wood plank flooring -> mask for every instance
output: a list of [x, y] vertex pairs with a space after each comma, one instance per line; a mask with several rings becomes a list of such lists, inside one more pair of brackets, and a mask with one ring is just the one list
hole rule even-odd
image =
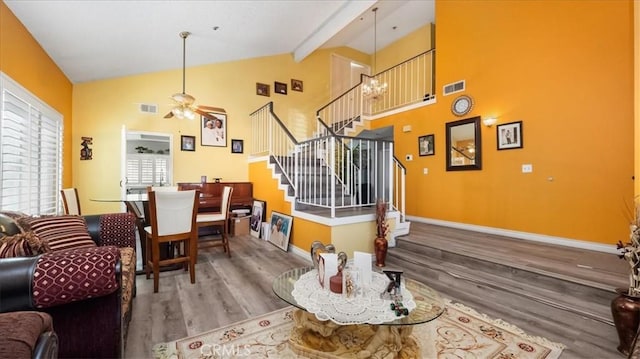
[[[271, 281], [280, 273], [292, 268], [310, 265], [310, 261], [293, 254], [287, 253], [264, 241], [247, 235], [231, 237], [232, 258], [228, 258], [219, 247], [200, 251], [195, 284], [190, 284], [187, 271], [161, 272], [159, 293], [153, 293], [152, 280], [146, 280], [143, 274], [137, 277], [137, 295], [134, 299], [132, 316], [125, 353], [125, 358], [149, 358], [153, 344], [182, 338], [285, 307], [287, 304], [275, 296], [271, 290]], [[394, 250], [400, 253], [400, 249], [390, 248], [387, 265], [396, 268], [404, 268], [407, 275], [424, 282], [441, 292], [444, 297], [462, 303], [494, 318], [499, 318], [519, 327], [528, 333], [568, 345], [560, 358], [600, 359], [623, 358], [616, 350], [617, 336], [612, 326], [528, 299], [493, 287], [456, 278], [423, 265], [409, 266], [406, 261], [394, 257]], [[626, 263], [611, 254], [562, 248], [531, 242], [424, 224], [413, 222], [410, 234], [399, 240], [436, 243], [444, 247], [454, 247], [457, 252], [469, 252], [478, 257], [492, 257], [496, 260], [545, 272], [556, 272], [573, 280], [590, 282], [609, 288], [626, 284]], [[417, 262], [427, 260], [414, 253]]]

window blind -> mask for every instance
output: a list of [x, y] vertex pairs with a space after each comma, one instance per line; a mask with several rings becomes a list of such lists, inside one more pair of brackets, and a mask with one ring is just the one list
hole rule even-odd
[[133, 187], [139, 187], [154, 186], [168, 181], [166, 176], [169, 168], [169, 156], [165, 155], [149, 154], [129, 154], [127, 158], [127, 185]]
[[0, 209], [18, 211], [34, 215], [57, 214], [60, 204], [60, 195], [62, 172], [62, 141], [63, 117], [3, 73], [0, 73], [0, 89], [2, 97], [0, 103]]

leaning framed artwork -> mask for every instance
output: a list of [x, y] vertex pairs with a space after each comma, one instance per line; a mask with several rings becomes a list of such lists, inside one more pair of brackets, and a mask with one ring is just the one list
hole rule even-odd
[[227, 115], [224, 113], [219, 113], [211, 112], [209, 117], [201, 116], [201, 145], [205, 146], [227, 147], [226, 135]]
[[523, 138], [522, 121], [518, 121], [514, 122], [497, 125], [497, 149], [500, 150], [523, 148]]
[[262, 224], [266, 219], [266, 202], [259, 200], [253, 200], [253, 204], [252, 209], [250, 221], [250, 232], [253, 237], [260, 238], [260, 233]]
[[434, 134], [431, 134], [427, 135], [421, 136], [418, 138], [419, 150], [419, 156], [427, 156], [434, 155]]
[[283, 251], [287, 251], [292, 227], [292, 217], [278, 212], [272, 211], [271, 215], [270, 224], [270, 228], [269, 241], [277, 247], [283, 250]]

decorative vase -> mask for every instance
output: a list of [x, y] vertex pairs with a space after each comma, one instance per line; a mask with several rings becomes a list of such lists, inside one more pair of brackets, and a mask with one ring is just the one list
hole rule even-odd
[[627, 356], [631, 349], [637, 331], [640, 323], [640, 297], [630, 296], [625, 289], [616, 289], [619, 295], [611, 301], [611, 306], [612, 314], [614, 322], [618, 335], [620, 343], [616, 350]]
[[385, 262], [386, 256], [387, 255], [388, 243], [386, 239], [381, 237], [377, 237], [374, 242], [374, 246], [376, 261], [376, 266], [380, 267], [384, 267], [385, 266]]

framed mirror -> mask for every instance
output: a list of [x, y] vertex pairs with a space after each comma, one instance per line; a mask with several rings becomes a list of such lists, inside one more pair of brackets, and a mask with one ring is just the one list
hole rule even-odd
[[482, 168], [481, 155], [481, 145], [480, 116], [446, 123], [446, 171], [479, 170]]

